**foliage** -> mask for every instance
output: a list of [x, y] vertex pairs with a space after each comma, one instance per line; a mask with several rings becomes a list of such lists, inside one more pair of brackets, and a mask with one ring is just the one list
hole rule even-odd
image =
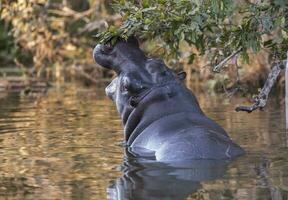
[[257, 52], [261, 49], [265, 49], [277, 60], [285, 59], [288, 48], [288, 4], [286, 0], [266, 0], [254, 2], [247, 1], [223, 0], [144, 0], [140, 1], [130, 0], [126, 1], [122, 0], [115, 2], [114, 6], [117, 12], [121, 13], [123, 18], [123, 24], [119, 28], [111, 26], [104, 32], [97, 35], [98, 41], [105, 42], [118, 37], [127, 38], [132, 35], [136, 35], [141, 38], [157, 40], [165, 48], [165, 52], [170, 56], [179, 56], [179, 44], [184, 41], [198, 50], [190, 55], [190, 61], [192, 63], [197, 53], [209, 55], [212, 67], [237, 50], [241, 51], [242, 58], [247, 61], [249, 60], [248, 53], [251, 50]]
[[1, 58], [10, 54], [14, 55], [13, 48], [14, 44], [12, 39], [11, 38], [8, 34], [7, 26], [5, 24], [1, 19], [0, 22], [0, 56]]

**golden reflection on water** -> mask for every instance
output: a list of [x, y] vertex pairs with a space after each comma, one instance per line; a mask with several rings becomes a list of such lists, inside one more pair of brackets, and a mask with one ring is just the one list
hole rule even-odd
[[[93, 89], [79, 88], [75, 85], [67, 85], [63, 87], [50, 89], [47, 95], [39, 96], [25, 96], [17, 94], [10, 94], [0, 99], [0, 199], [94, 199], [101, 200], [107, 198], [107, 189], [113, 181], [122, 176], [121, 167], [123, 160], [123, 150], [121, 143], [123, 138], [121, 122], [112, 102], [104, 96], [103, 88]], [[235, 106], [243, 100], [236, 99], [229, 102], [225, 99], [214, 96], [197, 95], [200, 103], [206, 114], [222, 125], [233, 139], [247, 150], [247, 155], [230, 164], [228, 170], [222, 179], [201, 182], [201, 187], [197, 192], [190, 195], [187, 199], [288, 199], [288, 154], [284, 123], [284, 110], [276, 100], [272, 101], [264, 112], [258, 111], [251, 114], [233, 112]]]

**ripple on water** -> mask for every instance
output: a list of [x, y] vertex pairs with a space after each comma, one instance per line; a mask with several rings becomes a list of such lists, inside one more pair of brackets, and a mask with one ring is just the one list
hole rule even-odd
[[[153, 199], [153, 195], [159, 195], [157, 199], [161, 199], [161, 192], [171, 191], [171, 195], [182, 195], [183, 199], [199, 199], [203, 198], [208, 199], [287, 199], [288, 195], [288, 146], [284, 122], [284, 109], [272, 103], [264, 112], [257, 112], [250, 114], [233, 112], [237, 103], [228, 103], [213, 96], [206, 102], [207, 96], [199, 96], [200, 103], [204, 108], [205, 112], [224, 127], [234, 140], [245, 148], [248, 154], [229, 164], [223, 176], [199, 182], [191, 182], [188, 177], [192, 178], [199, 169], [192, 171], [164, 168], [159, 170], [154, 165], [151, 170], [149, 165], [141, 166], [136, 163], [130, 168], [123, 161], [124, 150], [121, 144], [123, 137], [123, 129], [118, 115], [113, 104], [103, 94], [93, 91], [70, 86], [65, 90], [51, 89], [45, 97], [27, 97], [16, 94], [9, 95], [5, 98], [0, 100], [0, 199], [107, 199], [112, 199], [113, 195], [133, 194], [146, 195], [146, 199]], [[179, 193], [172, 193], [173, 188]], [[185, 191], [180, 188], [190, 189]]]

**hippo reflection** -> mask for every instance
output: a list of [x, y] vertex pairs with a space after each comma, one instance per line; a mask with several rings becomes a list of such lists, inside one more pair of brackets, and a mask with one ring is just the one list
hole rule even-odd
[[107, 199], [110, 200], [162, 200], [166, 200], [170, 199], [177, 200], [183, 200], [201, 188], [201, 181], [207, 181], [216, 179], [222, 177], [226, 171], [228, 162], [216, 160], [195, 160], [184, 164], [182, 163], [178, 165], [170, 166], [163, 163], [147, 162], [138, 162], [134, 160], [124, 162], [123, 173], [124, 175], [113, 182], [107, 189]]
[[117, 109], [121, 116], [124, 127], [125, 144], [135, 156], [143, 157], [147, 156], [155, 156], [156, 160], [163, 162], [172, 162], [185, 160], [202, 159], [214, 159], [218, 160], [229, 159], [236, 157], [244, 153], [243, 149], [233, 142], [224, 130], [217, 123], [205, 116], [200, 107], [197, 100], [191, 91], [186, 88], [182, 81], [185, 77], [184, 73], [176, 74], [164, 64], [163, 60], [147, 58], [139, 47], [138, 42], [135, 38], [130, 38], [126, 41], [120, 39], [115, 45], [105, 44], [98, 44], [95, 48], [93, 54], [95, 61], [102, 66], [115, 71], [117, 76], [106, 89], [106, 94], [115, 102]]

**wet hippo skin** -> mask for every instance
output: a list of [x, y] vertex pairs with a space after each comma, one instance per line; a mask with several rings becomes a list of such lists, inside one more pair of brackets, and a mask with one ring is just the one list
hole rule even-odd
[[223, 128], [215, 122], [204, 115], [194, 95], [182, 82], [185, 77], [184, 73], [177, 74], [167, 67], [163, 61], [158, 59], [153, 59], [146, 57], [139, 47], [138, 42], [135, 38], [130, 38], [126, 41], [120, 40], [114, 45], [104, 44], [98, 44], [93, 51], [93, 56], [96, 62], [103, 67], [113, 70], [117, 73], [117, 77], [107, 86], [106, 91], [107, 96], [113, 100], [121, 117], [124, 127], [124, 136], [127, 147], [134, 156], [154, 156], [156, 160], [165, 162], [191, 160], [196, 159], [231, 159], [240, 155], [244, 154], [244, 150], [232, 141]]

